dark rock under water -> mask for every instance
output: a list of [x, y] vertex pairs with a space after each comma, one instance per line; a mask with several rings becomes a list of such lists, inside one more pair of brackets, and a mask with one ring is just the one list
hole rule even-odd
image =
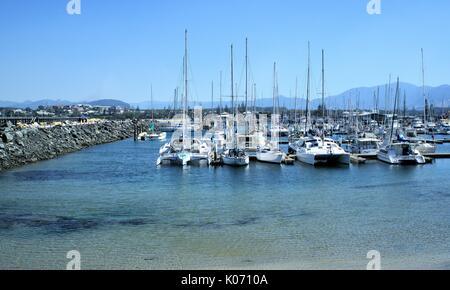
[[25, 227], [38, 229], [48, 234], [61, 234], [86, 230], [96, 229], [102, 227], [115, 225], [128, 226], [141, 226], [150, 223], [154, 223], [154, 220], [143, 218], [110, 219], [105, 217], [99, 217], [79, 218], [67, 216], [50, 216], [46, 215], [20, 214], [0, 214], [0, 230], [9, 230], [15, 227]]

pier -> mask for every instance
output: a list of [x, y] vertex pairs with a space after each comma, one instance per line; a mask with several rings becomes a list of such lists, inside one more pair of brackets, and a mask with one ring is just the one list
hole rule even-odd
[[428, 153], [426, 154], [421, 154], [425, 157], [436, 159], [449, 159], [450, 157], [450, 153]]

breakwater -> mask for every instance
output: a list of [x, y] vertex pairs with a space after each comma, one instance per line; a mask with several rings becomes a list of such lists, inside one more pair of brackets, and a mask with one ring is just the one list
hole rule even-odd
[[132, 137], [134, 133], [135, 124], [130, 120], [123, 121], [100, 121], [84, 123], [73, 123], [69, 122], [48, 126], [17, 126], [9, 123], [0, 128], [0, 171], [17, 167], [30, 163], [50, 159], [88, 147], [101, 144], [114, 142], [120, 140]]

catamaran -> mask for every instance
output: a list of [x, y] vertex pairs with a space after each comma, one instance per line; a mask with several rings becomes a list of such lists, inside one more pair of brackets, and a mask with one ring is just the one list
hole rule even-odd
[[331, 139], [327, 138], [313, 137], [307, 137], [297, 141], [296, 147], [296, 155], [298, 160], [305, 163], [312, 165], [326, 165], [339, 164], [350, 165], [350, 154], [344, 151], [336, 142]]
[[185, 32], [185, 45], [184, 68], [183, 72], [184, 80], [184, 90], [185, 88], [183, 103], [183, 108], [182, 135], [177, 138], [172, 138], [171, 142], [162, 146], [160, 150], [160, 156], [157, 161], [157, 165], [163, 164], [167, 162], [178, 164], [184, 166], [195, 163], [205, 163], [209, 165], [211, 162], [211, 150], [209, 145], [205, 142], [194, 138], [190, 138], [191, 132], [191, 127], [188, 128], [187, 102], [188, 100], [188, 81], [187, 74], [188, 76], [187, 45], [187, 29]]

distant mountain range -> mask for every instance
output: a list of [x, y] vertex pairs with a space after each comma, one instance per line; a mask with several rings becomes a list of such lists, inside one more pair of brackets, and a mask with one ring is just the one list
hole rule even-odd
[[[389, 85], [380, 85], [382, 86], [370, 87], [363, 87], [351, 89], [338, 95], [326, 98], [326, 104], [332, 107], [348, 108], [351, 101], [351, 107], [356, 107], [359, 101], [359, 108], [364, 109], [371, 109], [375, 107], [376, 96], [378, 95], [378, 108], [382, 109], [385, 107], [386, 101], [387, 89]], [[415, 109], [423, 109], [424, 105], [423, 88], [409, 83], [400, 83], [400, 103], [403, 108], [403, 99], [405, 98], [407, 109], [417, 108]], [[425, 91], [429, 104], [432, 104], [436, 107], [448, 106], [450, 99], [450, 85], [440, 85], [442, 86], [434, 87], [426, 86]], [[387, 102], [388, 108], [392, 109], [396, 90], [396, 83], [392, 83], [390, 87], [390, 101]], [[316, 99], [312, 102], [313, 106], [317, 106], [321, 103], [321, 99]]]
[[[328, 107], [344, 109], [349, 108], [372, 109], [375, 108], [376, 98], [378, 94], [378, 108], [384, 109], [387, 102], [387, 106], [391, 110], [396, 89], [396, 83], [391, 83], [390, 98], [386, 98], [386, 94], [388, 85], [383, 85], [371, 87], [361, 87], [348, 90], [338, 95], [325, 97], [325, 102]], [[120, 100], [110, 99], [105, 99], [87, 102], [74, 102], [63, 100], [47, 100], [20, 102], [0, 101], [0, 107], [23, 108], [30, 108], [34, 109], [41, 105], [45, 106], [58, 105], [88, 104], [99, 106], [118, 106], [126, 108], [135, 107], [142, 109], [150, 109], [150, 101], [129, 104]], [[407, 83], [400, 83], [400, 102], [403, 107], [403, 99], [406, 95], [406, 104], [409, 110], [410, 108], [423, 109], [424, 103], [422, 87]], [[425, 86], [425, 91], [430, 104], [432, 104], [436, 107], [449, 106], [450, 102], [450, 85], [442, 85], [437, 87]], [[295, 103], [295, 99], [283, 96], [279, 96], [279, 102], [280, 106], [292, 109]], [[169, 101], [155, 101], [153, 105], [155, 109], [161, 109], [173, 107], [173, 102]], [[257, 106], [262, 107], [272, 107], [272, 98], [257, 99]], [[311, 109], [316, 109], [321, 103], [321, 98], [314, 94], [310, 103]], [[211, 102], [190, 102], [190, 108], [196, 105], [200, 105], [206, 108], [211, 108]], [[299, 98], [297, 101], [297, 108], [305, 108], [305, 99]], [[222, 102], [223, 106], [231, 106], [231, 102], [224, 96], [228, 100]], [[213, 106], [217, 107], [219, 103], [217, 96]], [[242, 103], [243, 98], [239, 97], [239, 103]]]
[[[389, 84], [371, 87], [361, 87], [348, 90], [338, 95], [325, 97], [325, 106], [343, 109], [359, 107], [361, 109], [375, 109], [376, 97], [378, 94], [378, 109], [384, 109], [387, 102], [388, 109], [392, 109], [397, 84], [393, 82], [390, 87], [390, 99], [387, 96]], [[424, 101], [422, 87], [407, 83], [400, 83], [400, 103], [403, 108], [403, 99], [406, 95], [406, 104], [408, 109], [423, 109], [424, 105]], [[429, 103], [437, 107], [446, 106], [450, 106], [450, 85], [443, 85], [436, 87], [425, 86], [425, 91], [428, 97]], [[292, 109], [295, 107], [295, 99], [280, 95], [279, 100], [280, 106]], [[272, 107], [273, 102], [271, 98], [257, 99], [257, 107]], [[173, 107], [173, 102], [154, 102], [154, 109], [160, 109]], [[313, 95], [310, 104], [311, 109], [316, 109], [321, 103], [321, 99], [318, 95]], [[138, 107], [141, 109], [147, 109], [151, 106], [149, 102], [143, 102], [139, 103], [131, 103], [132, 107]], [[199, 103], [190, 102], [189, 106], [200, 105], [206, 108], [211, 108], [211, 101], [207, 102], [197, 102]], [[297, 103], [297, 108], [305, 108], [306, 99], [302, 98], [298, 98]], [[224, 96], [228, 100], [222, 102], [223, 106], [232, 106], [228, 97]], [[214, 107], [217, 107], [219, 103], [218, 96], [214, 102]], [[243, 97], [239, 96], [239, 103], [243, 103]]]
[[0, 107], [9, 108], [19, 108], [23, 109], [28, 108], [35, 109], [41, 106], [57, 106], [68, 105], [85, 104], [95, 106], [113, 106], [125, 108], [131, 108], [130, 104], [119, 100], [111, 99], [103, 99], [94, 101], [84, 102], [75, 102], [64, 100], [60, 100], [42, 99], [44, 100], [32, 101], [18, 102], [4, 101], [0, 101]]

